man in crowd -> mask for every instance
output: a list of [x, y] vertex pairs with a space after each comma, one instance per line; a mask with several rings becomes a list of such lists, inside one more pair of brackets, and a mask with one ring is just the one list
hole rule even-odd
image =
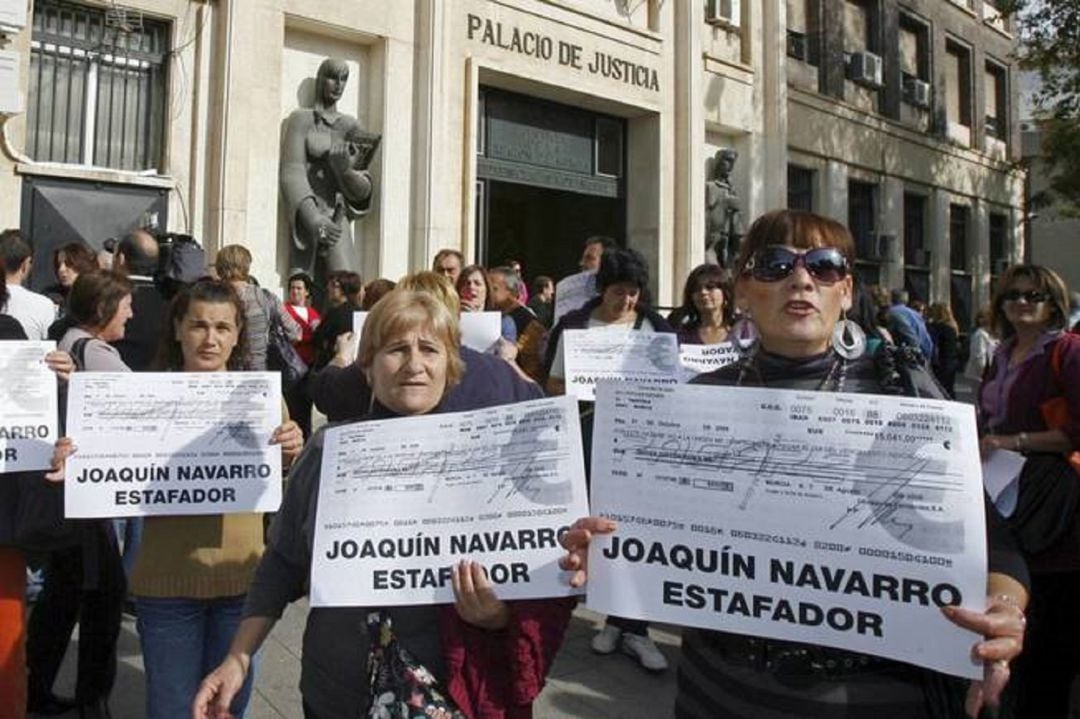
[[448, 279], [452, 285], [456, 286], [457, 281], [464, 263], [462, 253], [453, 249], [442, 249], [435, 255], [432, 266], [432, 270], [437, 273], [442, 275]]
[[903, 289], [893, 289], [890, 296], [891, 303], [887, 313], [888, 323], [887, 328], [898, 345], [911, 347], [922, 352], [924, 358], [928, 361], [933, 357], [933, 343], [921, 314], [908, 306], [909, 300], [909, 293]]
[[605, 249], [612, 247], [614, 243], [610, 238], [603, 236], [595, 235], [588, 238], [585, 243], [582, 256], [579, 264], [582, 271], [596, 272], [599, 268], [600, 264], [600, 259]]
[[168, 301], [155, 282], [154, 275], [158, 269], [160, 253], [158, 242], [149, 232], [140, 229], [127, 234], [116, 244], [113, 260], [113, 268], [126, 273], [133, 286], [132, 301], [132, 317], [127, 323], [123, 338], [113, 343], [121, 355], [126, 365], [134, 371], [147, 371], [154, 359], [164, 331], [164, 322]]
[[0, 311], [16, 319], [21, 324], [28, 339], [35, 340], [46, 340], [49, 326], [56, 320], [56, 307], [51, 300], [44, 296], [26, 289], [23, 285], [31, 274], [33, 249], [18, 229], [8, 229], [0, 233], [0, 259], [3, 263], [7, 288], [9, 295], [6, 305]]
[[521, 279], [510, 266], [494, 268], [488, 272], [488, 280], [490, 287], [490, 299], [492, 306], [514, 322], [517, 333], [516, 343], [518, 350], [516, 361], [523, 371], [535, 381], [540, 382], [543, 375], [543, 360], [545, 328], [531, 311], [519, 301]]
[[552, 278], [541, 274], [534, 279], [532, 287], [532, 296], [527, 305], [544, 327], [550, 329], [553, 324], [555, 286]]

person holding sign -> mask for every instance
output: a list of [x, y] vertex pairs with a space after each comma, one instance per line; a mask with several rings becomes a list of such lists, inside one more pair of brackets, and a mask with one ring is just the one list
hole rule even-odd
[[[186, 715], [201, 678], [225, 657], [229, 642], [239, 623], [245, 595], [264, 547], [262, 514], [242, 513], [225, 515], [146, 517], [141, 547], [131, 575], [131, 588], [137, 611], [137, 624], [146, 672], [146, 716], [152, 719], [168, 719]], [[221, 372], [248, 368], [244, 304], [229, 282], [205, 279], [183, 289], [171, 303], [167, 315], [168, 331], [159, 350], [158, 368], [168, 371], [195, 372]], [[280, 445], [285, 467], [299, 454], [304, 440], [297, 424], [286, 417], [268, 441]], [[242, 717], [250, 694], [250, 680], [236, 695], [231, 706], [232, 715]], [[72, 454], [71, 441], [66, 439], [58, 443], [58, 461]]]
[[[488, 273], [482, 266], [473, 264], [468, 266], [462, 270], [457, 280], [455, 287], [460, 298], [460, 308], [462, 312], [474, 312], [499, 311], [492, 303], [492, 296]], [[501, 330], [502, 338], [512, 346], [517, 340], [517, 330], [512, 318], [503, 315], [501, 323]], [[506, 343], [499, 343], [498, 354], [509, 360], [516, 359], [516, 347], [504, 346]], [[509, 349], [512, 356], [506, 355]]]
[[[1009, 664], [1020, 652], [1025, 631], [1026, 569], [999, 517], [988, 506], [989, 564], [985, 612], [949, 607], [941, 609], [949, 620], [987, 638], [974, 647], [971, 655], [984, 662], [984, 681], [972, 683], [965, 700], [962, 680], [894, 661], [821, 646], [695, 629], [684, 630], [675, 713], [678, 719], [827, 717], [840, 719], [937, 718], [978, 715], [983, 706], [997, 704], [1010, 673]], [[851, 303], [854, 243], [848, 230], [837, 222], [807, 212], [780, 210], [759, 217], [745, 237], [737, 263], [736, 299], [746, 323], [752, 321], [758, 332], [733, 330], [740, 336], [760, 338], [746, 347], [738, 363], [695, 378], [694, 383], [726, 386], [737, 385], [819, 391], [916, 395], [942, 399], [942, 393], [918, 360], [882, 347], [876, 356], [867, 356], [861, 333], [844, 317]], [[586, 554], [591, 534], [613, 532], [614, 522], [594, 516], [580, 521], [562, 539], [569, 553], [561, 562], [564, 569], [578, 571], [571, 581], [578, 586], [587, 580]]]
[[[387, 610], [399, 643], [429, 671], [413, 671], [413, 677], [436, 678], [463, 713], [475, 718], [531, 717], [531, 703], [542, 687], [569, 620], [573, 599], [501, 602], [482, 565], [466, 561], [452, 566], [451, 578], [455, 601], [454, 605], [394, 607]], [[357, 361], [372, 393], [370, 419], [381, 419], [443, 412], [448, 390], [458, 384], [465, 370], [460, 353], [457, 317], [430, 293], [396, 289], [379, 301], [365, 321]], [[246, 680], [253, 657], [287, 604], [308, 593], [325, 432], [318, 432], [294, 467], [285, 498], [249, 592], [243, 620], [225, 660], [202, 683], [193, 705], [193, 717], [221, 717]], [[349, 719], [364, 715], [375, 700], [367, 672], [372, 651], [383, 651], [383, 631], [376, 646], [372, 646], [367, 617], [379, 607], [314, 607], [308, 615], [303, 645], [301, 687], [306, 719]], [[516, 396], [486, 397], [476, 393], [471, 404], [459, 401], [460, 410], [510, 403]]]
[[992, 302], [992, 323], [1002, 342], [994, 353], [979, 394], [979, 418], [984, 453], [1002, 449], [1024, 454], [1015, 509], [1010, 518], [1032, 573], [1031, 630], [1015, 676], [1017, 718], [1066, 716], [1070, 701], [1071, 685], [1080, 666], [1076, 637], [1077, 622], [1072, 614], [1080, 598], [1080, 422], [1080, 336], [1068, 331], [1069, 295], [1064, 282], [1051, 268], [1023, 264], [1011, 266], [1001, 279]]
[[[566, 394], [565, 348], [564, 332], [568, 329], [618, 328], [669, 333], [674, 331], [669, 323], [649, 307], [647, 300], [649, 279], [647, 263], [642, 255], [635, 250], [614, 247], [602, 251], [596, 276], [596, 287], [600, 294], [579, 309], [568, 312], [558, 321], [549, 339], [546, 363], [547, 374], [546, 389], [550, 395]], [[669, 663], [648, 635], [648, 622], [620, 617], [608, 617], [604, 626], [595, 636], [591, 645], [594, 652], [605, 655], [614, 653], [618, 649], [637, 659], [643, 668], [656, 672], [665, 670]], [[587, 477], [589, 472], [592, 437], [593, 408], [590, 404], [580, 405]]]
[[724, 279], [724, 269], [718, 265], [705, 263], [693, 269], [684, 284], [682, 304], [669, 315], [668, 320], [676, 329], [680, 345], [694, 344], [711, 345], [726, 342], [731, 324], [734, 305], [731, 301], [729, 289]]

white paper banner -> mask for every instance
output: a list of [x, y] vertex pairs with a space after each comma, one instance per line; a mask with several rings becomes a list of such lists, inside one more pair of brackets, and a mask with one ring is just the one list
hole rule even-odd
[[683, 369], [683, 380], [688, 381], [699, 374], [710, 372], [738, 361], [738, 352], [731, 341], [722, 343], [706, 345], [682, 344], [679, 350], [680, 361]]
[[683, 372], [680, 364], [677, 337], [673, 334], [621, 329], [596, 328], [587, 330], [566, 330], [563, 334], [565, 357], [565, 378], [566, 393], [584, 401], [594, 401], [596, 384], [601, 380], [608, 379], [663, 385], [676, 384], [683, 380]]
[[581, 272], [562, 279], [556, 284], [555, 293], [554, 320], [556, 324], [566, 312], [580, 308], [591, 299], [597, 295], [594, 272]]
[[78, 449], [66, 465], [65, 516], [79, 518], [209, 514], [274, 511], [280, 505], [282, 478], [280, 446], [268, 444], [273, 432], [281, 423], [280, 373], [274, 372], [74, 373], [71, 378], [66, 429]]
[[45, 354], [55, 349], [55, 343], [42, 341], [0, 341], [0, 427], [0, 473], [41, 470], [50, 467], [57, 435], [58, 407], [57, 378], [44, 361]]
[[560, 530], [588, 513], [577, 405], [570, 397], [558, 397], [465, 412], [355, 423], [326, 430], [314, 543], [310, 594], [312, 606], [383, 606], [453, 602], [450, 567], [462, 559], [477, 561], [486, 567], [501, 600], [576, 595], [556, 562], [563, 553], [557, 541]]
[[[462, 312], [459, 318], [459, 324], [462, 345], [480, 352], [487, 352], [501, 336], [501, 312]], [[358, 351], [360, 338], [369, 312], [353, 312], [353, 338], [350, 362], [355, 360]]]
[[605, 382], [598, 389], [593, 450], [592, 511], [620, 522], [616, 534], [594, 539], [590, 550], [588, 606], [602, 613], [831, 646], [886, 657], [969, 678], [982, 677], [982, 667], [969, 656], [977, 637], [945, 620], [938, 605], [956, 603], [981, 611], [986, 595], [986, 544], [978, 440], [972, 406], [915, 398], [688, 385], [664, 387]]

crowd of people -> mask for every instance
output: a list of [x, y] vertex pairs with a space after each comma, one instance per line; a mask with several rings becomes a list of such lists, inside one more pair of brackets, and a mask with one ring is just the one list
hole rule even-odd
[[[280, 446], [288, 477], [283, 503], [268, 528], [256, 513], [81, 521], [60, 546], [21, 546], [15, 529], [19, 487], [28, 482], [61, 485], [74, 445], [67, 437], [57, 443], [52, 471], [0, 482], [0, 718], [58, 714], [76, 708], [80, 717], [108, 717], [122, 611], [135, 613], [146, 674], [146, 716], [156, 718], [243, 716], [257, 671], [259, 650], [287, 605], [308, 593], [323, 444], [318, 418], [346, 422], [478, 409], [566, 393], [566, 331], [611, 328], [676, 335], [679, 345], [738, 345], [734, 363], [692, 379], [721, 395], [731, 385], [955, 399], [958, 381], [973, 386], [983, 453], [1006, 448], [1025, 455], [1017, 505], [1007, 519], [987, 500], [988, 578], [985, 611], [943, 607], [946, 618], [985, 637], [971, 652], [986, 665], [983, 681], [971, 683], [894, 661], [823, 647], [714, 631], [684, 630], [674, 716], [686, 719], [713, 717], [975, 717], [988, 705], [1021, 719], [1064, 718], [1080, 663], [1080, 632], [1070, 610], [1080, 594], [1080, 463], [1069, 456], [1080, 448], [1080, 335], [1074, 334], [1079, 301], [1050, 268], [1015, 265], [1002, 276], [973, 328], [960, 328], [947, 303], [924, 305], [903, 290], [862, 285], [854, 275], [855, 246], [846, 227], [811, 212], [770, 211], [752, 223], [733, 268], [703, 263], [687, 275], [678, 306], [665, 313], [651, 302], [649, 266], [641, 254], [600, 236], [586, 240], [580, 262], [595, 295], [557, 315], [555, 279], [527, 276], [517, 260], [485, 269], [452, 248], [437, 252], [429, 269], [392, 281], [338, 270], [319, 287], [305, 271], [290, 275], [281, 300], [251, 277], [251, 252], [235, 243], [217, 251], [210, 276], [165, 284], [158, 238], [137, 229], [100, 255], [81, 243], [65, 244], [52, 255], [57, 283], [39, 294], [26, 288], [35, 253], [19, 230], [0, 232], [0, 339], [52, 339], [57, 347], [45, 357], [63, 393], [72, 372], [198, 372], [282, 370], [282, 422], [269, 440]], [[563, 641], [573, 600], [502, 601], [481, 566], [465, 561], [453, 567], [454, 605], [389, 608], [313, 608], [306, 619], [300, 690], [307, 719], [356, 716], [377, 702], [367, 660], [388, 634], [371, 629], [381, 621], [425, 672], [411, 672], [434, 717], [527, 718]], [[594, 653], [626, 653], [651, 672], [666, 671], [669, 660], [649, 638], [647, 621], [611, 616], [591, 640]], [[585, 516], [563, 536], [560, 563], [574, 586], [587, 586], [590, 539], [616, 530], [610, 520]], [[485, 351], [462, 345], [458, 318], [469, 311], [500, 314], [500, 337]], [[54, 683], [76, 622], [80, 645], [74, 698], [56, 695]], [[596, 419], [590, 402], [579, 403], [586, 469]], [[25, 621], [26, 572], [44, 572], [34, 610]], [[356, 312], [368, 312], [360, 338], [352, 336]]]

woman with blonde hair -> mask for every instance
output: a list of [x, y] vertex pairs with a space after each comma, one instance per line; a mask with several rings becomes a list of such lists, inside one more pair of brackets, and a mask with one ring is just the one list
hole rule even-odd
[[931, 364], [935, 376], [950, 398], [955, 398], [955, 385], [956, 375], [960, 367], [959, 328], [950, 306], [942, 301], [930, 304], [927, 315], [927, 328], [933, 341], [934, 351]]

